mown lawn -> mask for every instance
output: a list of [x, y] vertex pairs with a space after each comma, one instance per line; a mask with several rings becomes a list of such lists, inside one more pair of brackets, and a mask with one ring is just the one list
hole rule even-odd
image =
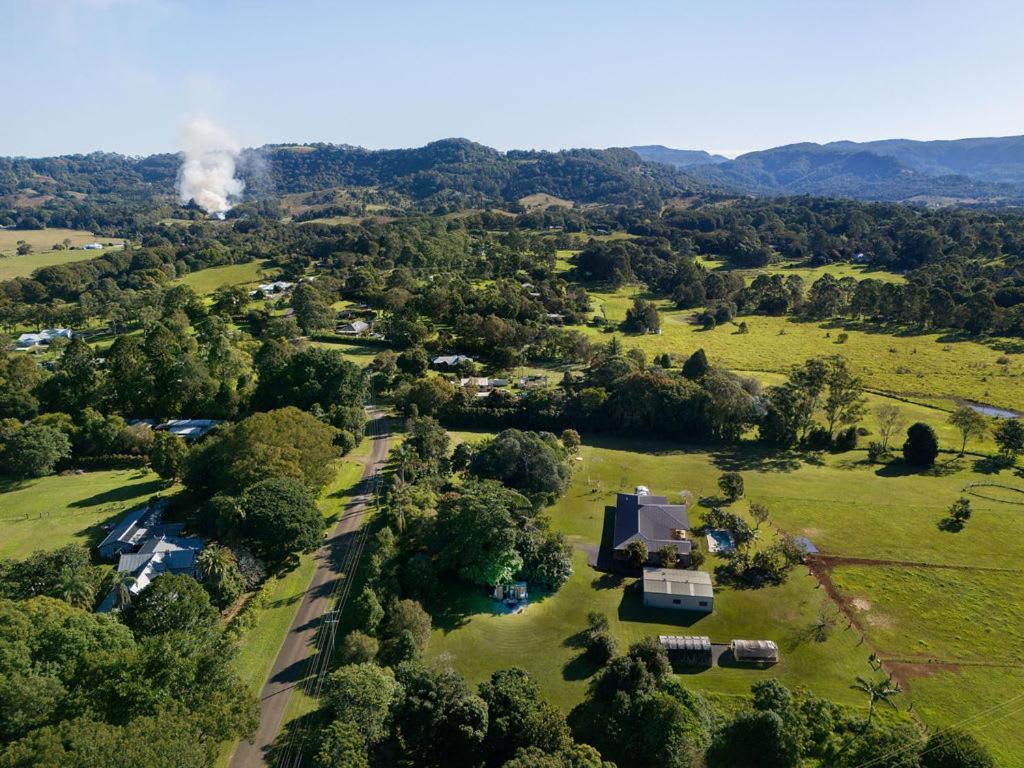
[[262, 272], [265, 262], [261, 260], [228, 265], [198, 270], [176, 280], [176, 284], [190, 285], [197, 294], [203, 295], [212, 293], [219, 288], [237, 285], [254, 284], [263, 278]]
[[[655, 492], [677, 496], [681, 489], [713, 494], [719, 470], [708, 453], [667, 450], [664, 444], [622, 440], [587, 441], [569, 492], [548, 511], [554, 527], [566, 533], [575, 548], [573, 577], [559, 592], [531, 603], [522, 615], [494, 615], [494, 603], [480, 591], [456, 587], [435, 617], [436, 629], [428, 652], [448, 658], [474, 683], [484, 679], [494, 670], [516, 664], [533, 673], [549, 698], [568, 709], [583, 699], [592, 669], [575, 643], [586, 624], [587, 612], [595, 610], [608, 614], [613, 632], [624, 646], [650, 634], [708, 634], [716, 643], [738, 638], [774, 638], [783, 650], [783, 661], [769, 671], [715, 668], [686, 677], [687, 684], [719, 694], [741, 695], [760, 677], [775, 676], [791, 685], [806, 685], [839, 701], [859, 705], [859, 698], [847, 688], [855, 675], [869, 672], [866, 649], [857, 646], [859, 637], [838, 626], [824, 644], [811, 640], [811, 629], [821, 610], [829, 607], [825, 594], [804, 568], [796, 569], [784, 585], [760, 590], [716, 589], [714, 614], [702, 617], [643, 608], [641, 593], [634, 579], [613, 577], [593, 570], [587, 563], [586, 549], [600, 543], [606, 519], [605, 508], [614, 503], [614, 492], [645, 482]], [[455, 440], [482, 438], [483, 433], [454, 433]], [[718, 558], [709, 557], [704, 570], [713, 570]], [[699, 522], [699, 507], [690, 521]]]
[[124, 510], [137, 505], [163, 490], [163, 482], [150, 470], [114, 470], [52, 476], [23, 481], [4, 478], [0, 483], [0, 557], [22, 558], [39, 549], [53, 549], [73, 542], [91, 546], [98, 544], [104, 534], [99, 525], [116, 521]]

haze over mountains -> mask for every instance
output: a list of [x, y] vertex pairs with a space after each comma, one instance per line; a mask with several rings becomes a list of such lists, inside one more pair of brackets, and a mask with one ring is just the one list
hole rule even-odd
[[647, 161], [669, 164], [698, 179], [758, 195], [806, 194], [851, 197], [860, 199], [936, 203], [996, 203], [1019, 204], [1024, 198], [1024, 136], [928, 141], [897, 139], [866, 142], [838, 141], [825, 144], [800, 143], [747, 153], [731, 160], [700, 151], [672, 149], [660, 146], [630, 147]]

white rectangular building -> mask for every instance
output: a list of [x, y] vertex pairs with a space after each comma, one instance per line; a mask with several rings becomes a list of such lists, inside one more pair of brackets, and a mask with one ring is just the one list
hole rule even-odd
[[680, 569], [644, 567], [643, 579], [644, 604], [648, 607], [664, 608], [709, 613], [713, 611], [713, 590], [710, 573]]

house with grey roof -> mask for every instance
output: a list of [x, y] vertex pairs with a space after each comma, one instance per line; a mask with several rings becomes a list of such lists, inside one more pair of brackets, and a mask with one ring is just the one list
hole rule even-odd
[[666, 497], [648, 494], [638, 494], [618, 493], [616, 499], [613, 547], [615, 559], [626, 559], [626, 547], [633, 541], [642, 541], [647, 547], [650, 562], [658, 562], [658, 550], [668, 544], [677, 550], [679, 565], [689, 565], [692, 542], [686, 537], [690, 527], [687, 506], [682, 504], [670, 504]]
[[[120, 555], [117, 570], [119, 574], [130, 574], [132, 578], [127, 590], [133, 595], [139, 594], [156, 578], [165, 573], [195, 575], [196, 560], [205, 543], [200, 538], [179, 536], [182, 526], [161, 526], [159, 531], [144, 540], [137, 552], [127, 552]], [[112, 610], [117, 603], [117, 589], [115, 588], [104, 599], [97, 610], [102, 613]]]
[[166, 431], [190, 441], [198, 440], [206, 435], [217, 426], [223, 423], [223, 420], [207, 419], [171, 419], [157, 426], [157, 430]]
[[336, 330], [339, 334], [356, 336], [361, 335], [370, 330], [370, 324], [362, 320], [353, 320], [355, 321], [338, 326]]
[[44, 329], [36, 333], [24, 333], [19, 336], [16, 341], [16, 347], [21, 350], [30, 349], [37, 346], [45, 346], [50, 344], [54, 339], [61, 338], [71, 339], [73, 336], [73, 330], [65, 328], [52, 328], [48, 329]]
[[163, 512], [167, 504], [166, 500], [158, 500], [153, 503], [138, 507], [129, 511], [110, 531], [98, 547], [99, 555], [106, 560], [112, 560], [123, 553], [134, 551], [161, 522]]
[[471, 357], [459, 354], [453, 355], [446, 355], [435, 357], [432, 361], [432, 365], [439, 367], [455, 367], [464, 363], [471, 364], [475, 361]]

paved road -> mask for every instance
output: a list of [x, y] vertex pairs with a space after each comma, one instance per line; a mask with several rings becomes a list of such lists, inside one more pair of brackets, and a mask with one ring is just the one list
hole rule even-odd
[[336, 526], [316, 553], [317, 567], [261, 693], [261, 713], [259, 726], [252, 741], [241, 741], [230, 762], [230, 768], [259, 768], [265, 765], [265, 754], [281, 730], [283, 716], [293, 688], [300, 683], [307, 668], [307, 660], [313, 648], [321, 617], [328, 608], [335, 583], [342, 575], [341, 566], [353, 538], [352, 534], [361, 527], [363, 515], [372, 499], [372, 478], [384, 467], [390, 444], [389, 422], [381, 410], [370, 409], [368, 435], [372, 442], [370, 455], [365, 464], [360, 487], [347, 506]]

